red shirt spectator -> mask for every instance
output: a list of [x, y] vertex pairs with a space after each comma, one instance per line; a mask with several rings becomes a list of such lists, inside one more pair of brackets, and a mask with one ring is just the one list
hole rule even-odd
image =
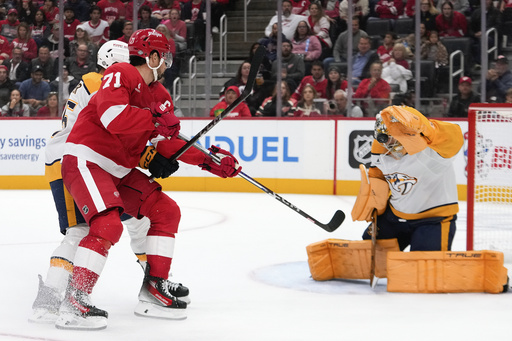
[[380, 0], [375, 7], [375, 10], [380, 19], [396, 19], [403, 14], [404, 10], [403, 0]]
[[37, 44], [34, 39], [31, 38], [30, 31], [28, 24], [23, 22], [18, 27], [18, 37], [14, 39], [11, 46], [11, 52], [13, 47], [19, 47], [24, 52], [22, 57], [23, 61], [29, 62], [33, 59], [37, 58]]
[[64, 12], [65, 19], [64, 20], [63, 27], [64, 37], [68, 38], [71, 42], [74, 38], [74, 36], [77, 26], [81, 24], [79, 20], [75, 18], [75, 16], [73, 8], [69, 7], [65, 7]]
[[46, 19], [47, 21], [50, 25], [55, 23], [58, 22], [59, 18], [59, 9], [56, 5], [56, 0], [44, 0], [44, 5], [40, 8], [45, 14]]
[[[213, 107], [210, 112], [210, 117], [215, 117], [221, 114], [230, 104], [234, 102], [234, 101], [240, 94], [239, 88], [236, 86], [229, 86], [226, 91], [224, 99]], [[252, 116], [248, 107], [246, 103], [242, 101], [239, 105], [234, 108], [232, 112], [228, 114], [228, 117], [250, 117]]]
[[7, 59], [8, 61], [11, 57], [12, 46], [6, 38], [0, 35], [0, 63]]
[[327, 80], [324, 74], [323, 64], [320, 62], [314, 62], [311, 68], [311, 75], [304, 77], [299, 85], [291, 97], [291, 101], [295, 104], [302, 98], [302, 92], [305, 86], [308, 84], [312, 85], [315, 89], [318, 97], [321, 98], [326, 98], [326, 94], [325, 92], [327, 85]]
[[306, 15], [304, 14], [308, 9], [311, 2], [310, 1], [310, 0], [290, 0], [292, 4], [292, 12], [293, 14], [302, 15]]
[[372, 107], [372, 103], [375, 107], [376, 112], [367, 112], [367, 114], [373, 115], [377, 113], [380, 107], [383, 107], [389, 104], [389, 101], [391, 89], [390, 84], [381, 78], [382, 72], [382, 63], [373, 63], [370, 68], [370, 73], [371, 77], [363, 79], [359, 85], [354, 95], [354, 98], [364, 98], [375, 99], [371, 103], [367, 101], [362, 102], [362, 106], [367, 110]]
[[453, 4], [447, 1], [442, 6], [442, 13], [436, 17], [436, 26], [440, 37], [461, 37], [466, 36], [467, 32], [467, 20], [465, 16], [461, 13], [453, 10]]
[[114, 21], [118, 19], [125, 19], [125, 7], [123, 3], [119, 0], [100, 0], [96, 5], [101, 8], [102, 12], [101, 19], [105, 20], [110, 24]]

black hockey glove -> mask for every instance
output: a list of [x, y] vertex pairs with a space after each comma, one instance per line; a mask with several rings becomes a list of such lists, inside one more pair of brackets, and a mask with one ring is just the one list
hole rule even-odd
[[139, 167], [150, 170], [151, 175], [155, 178], [167, 178], [179, 169], [179, 164], [176, 160], [172, 162], [157, 152], [153, 146], [147, 146], [142, 154], [141, 158], [139, 162]]

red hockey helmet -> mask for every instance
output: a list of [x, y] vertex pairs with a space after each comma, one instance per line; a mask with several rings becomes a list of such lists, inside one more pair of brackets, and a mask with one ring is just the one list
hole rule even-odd
[[163, 34], [156, 30], [150, 28], [138, 30], [131, 35], [128, 43], [129, 55], [132, 56], [136, 56], [146, 58], [150, 56], [151, 52], [157, 51], [166, 64], [168, 69], [172, 64], [172, 55], [170, 51], [170, 45], [167, 38]]

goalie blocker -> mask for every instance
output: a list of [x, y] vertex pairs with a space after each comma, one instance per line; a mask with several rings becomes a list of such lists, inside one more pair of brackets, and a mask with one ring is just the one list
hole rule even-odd
[[[507, 269], [503, 266], [504, 262], [503, 253], [495, 251], [430, 251], [400, 252], [396, 239], [377, 240], [376, 253], [376, 276], [380, 278], [387, 278], [387, 290], [391, 292], [432, 293], [478, 292], [499, 293], [508, 291], [508, 282]], [[328, 239], [307, 246], [309, 268], [313, 279], [320, 281], [335, 279], [370, 279], [371, 240], [353, 241], [337, 239]]]

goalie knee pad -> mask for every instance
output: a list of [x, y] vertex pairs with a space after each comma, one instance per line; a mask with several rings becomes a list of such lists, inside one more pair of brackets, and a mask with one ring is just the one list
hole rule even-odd
[[[318, 280], [341, 279], [370, 279], [371, 249], [371, 241], [353, 241], [337, 239], [328, 239], [323, 241], [311, 244], [307, 246], [308, 260], [309, 266], [313, 279]], [[391, 250], [395, 251], [399, 250], [396, 239], [389, 239], [387, 240], [378, 240], [376, 247], [376, 260], [375, 273], [378, 278], [386, 278], [386, 253]]]
[[459, 292], [478, 292], [499, 293], [505, 291], [508, 285], [507, 269], [503, 266], [504, 262], [503, 252], [487, 251], [429, 251], [403, 252], [388, 252], [387, 266], [388, 278], [388, 292], [444, 293]]

